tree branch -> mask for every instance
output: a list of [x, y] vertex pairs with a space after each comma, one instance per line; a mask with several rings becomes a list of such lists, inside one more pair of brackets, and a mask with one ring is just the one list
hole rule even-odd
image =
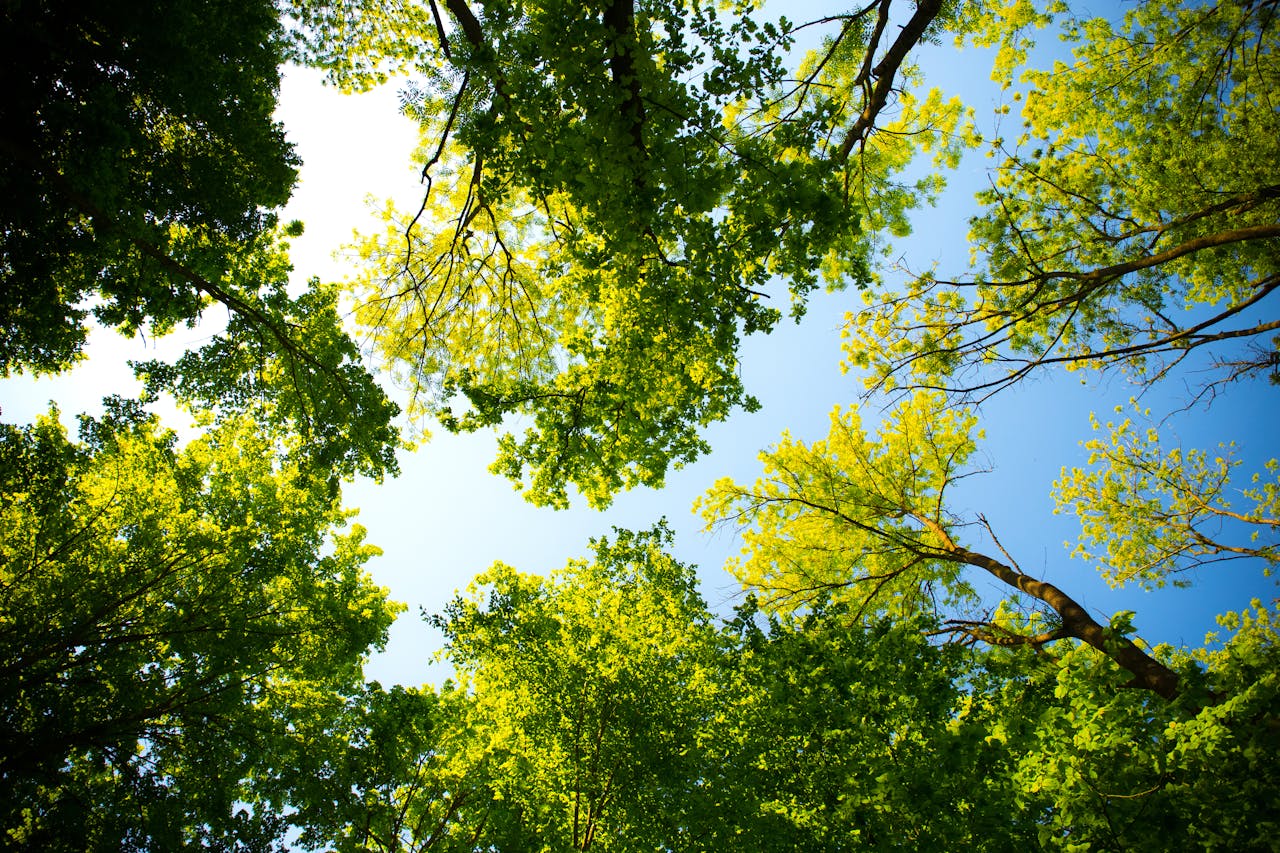
[[1133, 642], [1122, 636], [1117, 636], [1093, 619], [1083, 607], [1054, 584], [1032, 578], [988, 556], [962, 548], [956, 548], [941, 557], [983, 569], [1002, 582], [1046, 604], [1054, 610], [1062, 620], [1061, 636], [1078, 639], [1110, 658], [1134, 676], [1133, 685], [1147, 689], [1172, 702], [1180, 695], [1180, 679], [1176, 673], [1138, 648]]
[[884, 57], [870, 72], [877, 79], [863, 111], [850, 129], [835, 159], [842, 163], [847, 160], [855, 145], [864, 141], [870, 133], [876, 119], [886, 103], [894, 82], [894, 78], [908, 54], [919, 42], [928, 26], [942, 9], [942, 0], [919, 0], [916, 10]]
[[[635, 70], [634, 0], [613, 0], [603, 14], [603, 22], [615, 35], [611, 47], [609, 65], [613, 85], [625, 91], [626, 97], [620, 106], [621, 114], [630, 135], [632, 145], [642, 161], [647, 155], [643, 137], [643, 125], [646, 118], [639, 77]], [[636, 181], [643, 184], [641, 173], [637, 170]]]

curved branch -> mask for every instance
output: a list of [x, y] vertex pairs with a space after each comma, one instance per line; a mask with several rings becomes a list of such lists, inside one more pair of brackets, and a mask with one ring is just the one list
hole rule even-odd
[[1170, 701], [1180, 696], [1180, 679], [1177, 673], [1148, 655], [1126, 638], [1115, 634], [1100, 624], [1077, 602], [1054, 584], [1033, 578], [989, 556], [962, 548], [956, 548], [939, 558], [952, 560], [982, 569], [1004, 583], [1046, 604], [1056, 612], [1061, 619], [1062, 636], [1078, 639], [1110, 658], [1134, 676], [1132, 686], [1145, 688]]

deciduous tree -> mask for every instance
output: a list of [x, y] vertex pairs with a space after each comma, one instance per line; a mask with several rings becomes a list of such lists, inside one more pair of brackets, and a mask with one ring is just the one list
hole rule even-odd
[[85, 341], [88, 314], [104, 325], [159, 334], [196, 318], [209, 298], [233, 308], [252, 294], [224, 283], [237, 245], [270, 229], [274, 210], [286, 201], [295, 180], [297, 160], [273, 118], [282, 48], [277, 12], [271, 2], [213, 2], [170, 2], [158, 7], [9, 4], [4, 11], [3, 81], [7, 95], [0, 113], [0, 145], [9, 164], [2, 179], [3, 339], [2, 370], [57, 371], [75, 361]]
[[[728, 10], [700, 3], [477, 3], [449, 0], [418, 19], [416, 76], [405, 91], [405, 111], [422, 123], [424, 199], [418, 211], [387, 210], [388, 230], [366, 241], [357, 319], [373, 333], [377, 352], [412, 390], [413, 405], [457, 431], [497, 426], [511, 413], [528, 416], [529, 429], [502, 436], [495, 470], [525, 484], [531, 501], [563, 507], [573, 486], [597, 507], [632, 485], [660, 486], [667, 471], [707, 452], [700, 428], [754, 402], [740, 381], [736, 353], [742, 335], [770, 330], [782, 313], [767, 303], [769, 293], [789, 289], [796, 314], [813, 287], [866, 283], [876, 233], [906, 230], [904, 211], [940, 186], [934, 174], [911, 184], [896, 177], [918, 149], [952, 161], [960, 147], [961, 105], [908, 91], [912, 50], [955, 20], [953, 5], [925, 0], [901, 10], [886, 0], [822, 20], [834, 33], [791, 74], [784, 61], [799, 28], [785, 20], [761, 23], [745, 3]], [[397, 62], [398, 27], [413, 25], [401, 15], [375, 50]], [[319, 61], [342, 64], [330, 51]]]
[[[886, 618], [940, 642], [957, 641], [973, 653], [953, 682], [952, 742], [908, 719], [936, 762], [935, 792], [947, 791], [946, 762], [961, 754], [979, 768], [966, 808], [984, 816], [991, 833], [964, 844], [1061, 849], [1165, 849], [1168, 838], [1152, 836], [1152, 826], [1175, 827], [1179, 837], [1196, 838], [1208, 849], [1268, 849], [1276, 794], [1257, 775], [1280, 747], [1280, 681], [1276, 676], [1275, 608], [1259, 603], [1219, 620], [1232, 635], [1224, 644], [1211, 635], [1202, 649], [1152, 648], [1134, 636], [1135, 612], [1122, 610], [1102, 625], [1060, 586], [1025, 573], [982, 515], [961, 518], [948, 510], [948, 491], [971, 473], [977, 438], [975, 417], [935, 392], [919, 392], [896, 409], [874, 437], [865, 432], [855, 410], [834, 412], [829, 437], [807, 445], [787, 437], [762, 455], [764, 476], [751, 487], [720, 481], [701, 504], [708, 521], [742, 525], [746, 556], [732, 568], [769, 611], [793, 617], [806, 631], [793, 642], [810, 643], [807, 613], [836, 608], [855, 622], [875, 626]], [[1058, 497], [1085, 521], [1084, 548], [1106, 542], [1102, 570], [1113, 581], [1159, 586], [1185, 568], [1228, 555], [1248, 556], [1264, 568], [1274, 562], [1274, 528], [1267, 513], [1274, 486], [1255, 478], [1248, 506], [1233, 512], [1225, 502], [1233, 461], [1195, 453], [1163, 452], [1125, 422], [1094, 453], [1118, 457], [1107, 466], [1064, 473]], [[801, 675], [779, 667], [778, 697], [828, 691], [826, 677], [839, 663]], [[1007, 587], [1003, 602], [979, 610], [971, 585], [976, 572]], [[884, 666], [873, 646], [858, 646], [863, 689], [872, 689]], [[1237, 546], [1215, 526], [1226, 516], [1238, 528], [1260, 527], [1258, 541]], [[829, 834], [877, 825], [850, 806]], [[820, 797], [792, 799], [792, 808], [826, 815]], [[929, 703], [904, 685], [902, 695], [922, 712]], [[858, 731], [837, 728], [826, 735], [858, 738]], [[867, 744], [858, 755], [874, 764], [875, 746]], [[849, 780], [840, 789], [855, 798], [861, 787]], [[761, 699], [761, 719], [774, 710], [770, 699]], [[936, 828], [921, 820], [910, 824], [928, 833]], [[908, 667], [933, 653], [917, 651]], [[912, 644], [899, 635], [897, 654]]]
[[249, 418], [229, 420], [183, 447], [133, 406], [117, 403], [104, 421], [82, 420], [83, 444], [70, 440], [54, 414], [27, 428], [4, 427], [0, 440], [0, 708], [4, 718], [0, 766], [3, 836], [9, 845], [46, 849], [147, 849], [239, 843], [256, 850], [270, 846], [281, 828], [280, 816], [244, 808], [241, 782], [272, 754], [263, 750], [259, 706], [284, 685], [298, 679], [338, 689], [361, 681], [361, 664], [370, 647], [383, 642], [396, 608], [360, 569], [377, 550], [363, 543], [362, 528], [341, 532], [347, 517], [329, 493], [327, 471], [318, 476], [286, 458], [279, 437]]
[[285, 38], [275, 4], [254, 0], [172, 0], [158, 6], [9, 3], [0, 13], [0, 82], [7, 94], [0, 109], [0, 151], [8, 163], [0, 182], [0, 373], [64, 371], [79, 359], [92, 323], [133, 334], [165, 335], [180, 324], [195, 325], [214, 303], [229, 312], [229, 325], [212, 343], [172, 364], [143, 367], [152, 391], [172, 390], [180, 400], [237, 414], [263, 400], [274, 419], [307, 438], [302, 450], [339, 475], [394, 473], [398, 432], [390, 423], [397, 412], [361, 363], [337, 316], [334, 292], [313, 282], [311, 293], [289, 297], [285, 237], [300, 234], [300, 222], [279, 228], [276, 211], [289, 199], [298, 162], [274, 117]]
[[[1129, 684], [1173, 700], [1180, 694], [1179, 675], [1168, 665], [1124, 635], [1133, 629], [1123, 620], [1104, 626], [1062, 588], [1024, 572], [981, 517], [964, 521], [951, 514], [946, 501], [947, 489], [975, 471], [969, 466], [978, 438], [975, 415], [965, 409], [948, 409], [942, 394], [921, 392], [901, 404], [883, 424], [879, 436], [868, 436], [855, 409], [833, 412], [829, 438], [808, 445], [785, 436], [776, 447], [761, 454], [765, 474], [754, 486], [741, 486], [728, 479], [719, 481], [700, 504], [708, 523], [733, 522], [743, 527], [747, 558], [733, 567], [746, 586], [760, 590], [770, 604], [787, 610], [801, 607], [813, 597], [828, 594], [847, 601], [857, 617], [927, 613], [949, 619], [948, 631], [993, 645], [1026, 645], [1040, 649], [1063, 640], [1083, 642], [1124, 671]], [[980, 618], [955, 617], [958, 608], [972, 601], [973, 591], [964, 571], [979, 570], [1007, 587], [1010, 596], [1027, 597], [1046, 617], [1015, 625], [1004, 612]], [[986, 528], [991, 552], [971, 550], [962, 539], [966, 527]]]
[[[866, 309], [849, 315], [849, 362], [868, 369], [872, 387], [939, 387], [984, 396], [1045, 365], [1121, 369], [1144, 384], [1156, 380], [1197, 351], [1212, 368], [1202, 394], [1248, 376], [1275, 372], [1277, 322], [1272, 305], [1280, 243], [1280, 109], [1280, 58], [1274, 2], [1179, 3], [1174, 0], [1150, 0], [1127, 12], [1123, 22], [1078, 17], [1055, 3], [1054, 14], [1035, 15], [1029, 2], [1011, 4], [1005, 14], [981, 18], [979, 41], [1003, 44], [995, 76], [1010, 92], [1022, 125], [990, 142], [999, 161], [969, 234], [976, 262], [972, 277], [948, 281], [931, 272], [914, 278], [903, 291], [868, 294]], [[1045, 69], [1025, 69], [1025, 27], [1053, 20], [1074, 50], [1074, 61]]]
[[671, 535], [660, 527], [645, 533], [617, 531], [614, 538], [593, 541], [593, 559], [576, 561], [545, 579], [498, 565], [477, 578], [470, 595], [453, 603], [437, 621], [446, 634], [446, 652], [476, 704], [469, 721], [493, 768], [493, 790], [505, 814], [494, 823], [512, 842], [557, 850], [620, 849], [671, 844], [681, 837], [682, 802], [694, 780], [700, 730], [708, 714], [716, 680], [711, 672], [714, 631], [691, 569], [665, 554]]

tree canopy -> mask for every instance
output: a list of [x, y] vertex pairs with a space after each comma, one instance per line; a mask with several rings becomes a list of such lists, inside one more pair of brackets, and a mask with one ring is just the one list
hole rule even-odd
[[1132, 679], [1127, 685], [1152, 690], [1170, 701], [1180, 696], [1179, 675], [1123, 636], [1133, 628], [1115, 620], [1110, 627], [1098, 623], [1076, 600], [1058, 586], [1025, 573], [981, 515], [966, 523], [986, 530], [1000, 557], [969, 549], [958, 536], [964, 521], [952, 513], [946, 501], [947, 488], [974, 472], [967, 464], [975, 449], [975, 419], [966, 411], [946, 408], [939, 394], [922, 393], [898, 407], [875, 438], [866, 435], [854, 411], [833, 413], [831, 436], [810, 446], [787, 439], [763, 456], [765, 476], [752, 488], [721, 480], [709, 494], [703, 510], [709, 523], [731, 520], [744, 526], [748, 560], [738, 568], [744, 584], [767, 591], [776, 607], [795, 608], [824, 593], [850, 599], [856, 617], [881, 613], [896, 616], [923, 611], [936, 616], [963, 604], [974, 595], [962, 569], [979, 569], [1006, 586], [1010, 595], [1022, 594], [1042, 609], [1024, 620], [1003, 611], [986, 618], [951, 617], [943, 629], [993, 645], [1025, 644], [1039, 649], [1067, 638], [1083, 642], [1114, 661]]
[[55, 413], [29, 428], [5, 427], [1, 440], [0, 662], [4, 739], [0, 769], [7, 844], [56, 850], [177, 848], [232, 839], [254, 848], [274, 840], [280, 820], [239, 807], [242, 782], [261, 758], [261, 705], [272, 693], [300, 680], [336, 688], [361, 680], [360, 664], [370, 647], [382, 643], [396, 610], [361, 568], [378, 550], [362, 543], [361, 527], [343, 533], [347, 515], [330, 498], [327, 477], [317, 477], [285, 460], [280, 440], [247, 418], [226, 422], [179, 450], [173, 436], [122, 403], [104, 421], [82, 421], [83, 443], [70, 440]]
[[394, 473], [399, 431], [390, 423], [397, 411], [362, 364], [335, 311], [336, 294], [319, 286], [300, 298], [287, 292], [287, 237], [301, 234], [302, 223], [279, 224], [277, 210], [287, 201], [295, 183], [297, 161], [274, 114], [286, 40], [275, 4], [253, 0], [180, 2], [154, 7], [97, 6], [75, 9], [25, 3], [7, 5], [3, 13], [3, 85], [8, 94], [0, 111], [0, 148], [9, 164], [0, 182], [0, 372], [50, 373], [68, 368], [80, 358], [92, 322], [128, 334], [164, 335], [182, 323], [194, 326], [214, 303], [229, 312], [229, 333], [172, 365], [142, 367], [153, 391], [170, 391], [181, 401], [242, 414], [248, 402], [274, 400], [273, 415], [309, 440], [305, 449], [341, 475]]
[[[1277, 2], [1141, 0], [1122, 16], [1092, 17], [1057, 0], [881, 0], [795, 22], [748, 1], [170, 0], [147, 9], [9, 3], [0, 8], [0, 153], [0, 368], [4, 375], [72, 372], [96, 330], [155, 336], [200, 323], [201, 342], [174, 359], [132, 363], [142, 389], [66, 426], [60, 411], [0, 424], [0, 835], [4, 846], [55, 850], [620, 851], [659, 850], [1274, 850], [1280, 802], [1272, 779], [1280, 742], [1278, 604], [1239, 594], [1203, 644], [1149, 642], [1148, 598], [1211, 582], [1227, 563], [1265, 578], [1280, 558], [1280, 463], [1207, 405], [1243, 390], [1271, 417], [1279, 323], [1268, 315], [1280, 241]], [[744, 546], [728, 566], [740, 591], [712, 608], [666, 521], [589, 540], [586, 553], [540, 575], [499, 561], [425, 618], [444, 642], [419, 654], [451, 668], [440, 684], [383, 686], [363, 671], [402, 609], [366, 571], [379, 552], [342, 502], [344, 483], [397, 473], [402, 430], [498, 431], [498, 472], [539, 506], [604, 508], [624, 489], [653, 486], [708, 452], [707, 427], [759, 406], [742, 377], [743, 341], [804, 315], [818, 288], [845, 290], [844, 361], [865, 392], [833, 409], [825, 438], [786, 433], [749, 468], [715, 480], [694, 510]], [[383, 209], [381, 231], [359, 236], [346, 282], [292, 276], [291, 245], [303, 223], [280, 221], [300, 165], [276, 115], [282, 62], [308, 63], [350, 92], [397, 80], [401, 110], [419, 126], [420, 203]], [[970, 489], [1005, 449], [985, 437], [992, 394], [1027, 394], [1056, 367], [1108, 369], [1135, 388], [1042, 486], [1079, 536], [1054, 558], [1057, 532], [1017, 507], [1018, 530], [993, 521], [1007, 495]], [[908, 253], [896, 270], [884, 258], [964, 159], [985, 148], [994, 163], [969, 225], [970, 267], [953, 274]], [[989, 129], [922, 61], [944, 39], [992, 65], [1000, 119]], [[1134, 610], [1086, 596], [1084, 564], [1110, 586], [1143, 593]], [[167, 396], [195, 420], [181, 438], [151, 412]], [[473, 537], [512, 538], [503, 518], [476, 510]], [[1067, 46], [1044, 63], [1034, 41], [1052, 33]], [[1178, 426], [1195, 420], [1213, 436], [1184, 441]], [[799, 384], [809, 368], [777, 353]]]
[[867, 309], [849, 314], [850, 363], [868, 369], [871, 387], [940, 386], [980, 396], [1016, 382], [1043, 365], [1062, 364], [1072, 368], [1122, 368], [1139, 382], [1154, 382], [1202, 348], [1211, 367], [1201, 394], [1256, 374], [1275, 374], [1278, 322], [1266, 309], [1277, 280], [1280, 197], [1276, 95], [1280, 74], [1274, 4], [1267, 2], [1215, 3], [1144, 2], [1127, 12], [1122, 22], [1059, 13], [1061, 36], [1073, 47], [1073, 60], [1040, 70], [1016, 64], [1030, 12], [993, 19], [976, 39], [1005, 44], [994, 77], [1011, 95], [1022, 122], [1013, 133], [990, 140], [991, 152], [999, 161], [969, 234], [976, 262], [972, 277], [950, 281], [929, 270], [900, 291], [869, 295]]
[[[803, 313], [805, 296], [821, 283], [838, 288], [870, 281], [870, 257], [881, 230], [905, 231], [905, 211], [938, 189], [936, 176], [910, 181], [900, 175], [918, 149], [950, 161], [964, 144], [963, 109], [934, 90], [918, 96], [901, 87], [911, 49], [955, 19], [947, 3], [921, 2], [891, 40], [889, 0], [824, 20], [834, 33], [791, 74], [783, 63], [797, 30], [787, 19], [761, 21], [746, 3], [725, 8], [697, 3], [525, 4], [485, 3], [475, 9], [457, 0], [432, 7], [433, 16], [395, 16], [385, 26], [397, 39], [383, 49], [414, 72], [404, 91], [404, 110], [422, 125], [423, 204], [415, 211], [386, 210], [387, 230], [364, 243], [357, 321], [372, 332], [376, 352], [410, 388], [412, 405], [455, 431], [497, 426], [511, 414], [525, 415], [528, 429], [503, 435], [494, 470], [524, 484], [530, 501], [564, 507], [573, 486], [595, 507], [633, 485], [660, 486], [667, 471], [708, 451], [701, 429], [755, 403], [740, 381], [736, 352], [742, 336], [771, 329], [782, 313], [768, 301], [781, 288], [791, 293], [793, 314]], [[378, 75], [328, 54], [339, 80], [357, 85]], [[418, 27], [406, 42], [402, 27]]]
[[947, 627], [923, 612], [907, 618], [867, 617], [828, 595], [799, 615], [764, 617], [753, 599], [719, 624], [694, 591], [691, 571], [666, 554], [671, 535], [661, 527], [592, 542], [592, 556], [543, 577], [496, 564], [437, 618], [460, 680], [435, 689], [379, 689], [302, 714], [273, 790], [278, 803], [299, 797], [291, 818], [310, 847], [355, 851], [511, 850], [1022, 849], [1168, 849], [1166, 835], [1196, 839], [1207, 849], [1268, 849], [1276, 795], [1266, 779], [1280, 736], [1272, 724], [1278, 696], [1274, 609], [1249, 610], [1223, 620], [1234, 636], [1220, 647], [1172, 662], [1197, 682], [1197, 690], [1231, 697], [1201, 710], [1142, 690], [1117, 689], [1112, 665], [1087, 644], [1057, 646], [1050, 657], [1026, 644], [938, 644], [929, 636]]
[[[197, 316], [207, 298], [231, 300], [241, 295], [223, 285], [232, 252], [245, 240], [270, 229], [273, 209], [286, 202], [296, 176], [296, 161], [280, 127], [272, 119], [282, 54], [275, 8], [268, 2], [171, 2], [160, 8], [98, 6], [74, 10], [14, 3], [5, 8], [3, 144], [5, 159], [3, 223], [4, 327], [3, 370], [54, 371], [70, 365], [84, 346], [88, 317], [130, 333], [149, 328], [156, 335]], [[98, 297], [90, 312], [84, 304], [88, 297]]]

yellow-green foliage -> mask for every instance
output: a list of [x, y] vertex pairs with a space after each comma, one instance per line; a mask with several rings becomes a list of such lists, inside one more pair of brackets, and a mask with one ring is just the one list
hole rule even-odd
[[[1189, 4], [1164, 0], [1139, 4], [1121, 22], [1036, 12], [1031, 3], [1017, 2], [984, 23], [983, 44], [1001, 43], [995, 77], [1007, 87], [1022, 128], [990, 143], [997, 162], [991, 188], [978, 194], [986, 210], [971, 221], [972, 275], [956, 283], [920, 275], [901, 292], [869, 295], [866, 308], [848, 317], [846, 350], [850, 366], [869, 369], [871, 387], [941, 383], [976, 392], [1015, 381], [1037, 365], [1059, 362], [1071, 367], [1121, 365], [1137, 378], [1151, 382], [1195, 347], [1210, 346], [1230, 353], [1231, 343], [1257, 336], [1264, 349], [1273, 323], [1250, 321], [1244, 312], [1276, 288], [1276, 221], [1280, 203], [1280, 124], [1273, 96], [1280, 84], [1280, 45], [1266, 3]], [[1023, 69], [1025, 28], [1052, 20], [1073, 50], [1072, 58], [1045, 69]], [[1267, 359], [1251, 354], [1226, 364], [1220, 374], [1229, 377], [1268, 368]]]
[[257, 741], [260, 702], [281, 686], [300, 679], [334, 689], [357, 682], [369, 647], [383, 642], [397, 607], [360, 569], [379, 550], [363, 543], [363, 528], [342, 532], [347, 516], [330, 497], [327, 478], [311, 476], [284, 457], [279, 439], [248, 418], [227, 421], [179, 450], [173, 437], [118, 406], [105, 422], [83, 421], [87, 444], [72, 443], [53, 414], [27, 429], [4, 426], [0, 439], [0, 695], [5, 696], [0, 829], [8, 843], [57, 849], [116, 847], [129, 837], [176, 849], [207, 833], [248, 842], [274, 834], [271, 824], [238, 825], [232, 804], [242, 797]]
[[730, 565], [744, 585], [761, 595], [770, 608], [788, 611], [827, 596], [856, 603], [852, 609], [899, 614], [913, 613], [934, 593], [945, 599], [968, 594], [967, 586], [959, 582], [957, 565], [931, 558], [949, 548], [952, 520], [943, 501], [948, 487], [965, 473], [979, 435], [972, 412], [946, 406], [941, 395], [922, 392], [903, 402], [880, 426], [877, 434], [867, 435], [856, 407], [832, 412], [829, 437], [807, 444], [785, 435], [777, 446], [761, 454], [764, 476], [751, 487], [741, 486], [726, 478], [716, 483], [697, 505], [708, 525], [735, 524], [741, 527], [746, 558]]
[[[1254, 473], [1250, 489], [1232, 488], [1230, 473], [1241, 464], [1230, 444], [1220, 447], [1217, 455], [1176, 446], [1165, 449], [1155, 428], [1143, 428], [1131, 418], [1105, 424], [1106, 437], [1091, 439], [1083, 444], [1089, 452], [1088, 468], [1064, 469], [1054, 488], [1058, 511], [1078, 515], [1083, 530], [1074, 555], [1100, 563], [1104, 577], [1115, 587], [1135, 580], [1148, 588], [1163, 586], [1175, 573], [1206, 563], [1235, 558], [1258, 558], [1268, 567], [1280, 560], [1276, 539], [1280, 524], [1280, 483], [1276, 479], [1278, 460], [1269, 460], [1263, 472]], [[1236, 493], [1246, 502], [1244, 507], [1232, 508], [1231, 497]], [[1104, 429], [1095, 417], [1092, 424], [1096, 432]], [[1146, 419], [1148, 413], [1137, 409], [1134, 416]], [[1175, 585], [1186, 584], [1172, 577]]]

